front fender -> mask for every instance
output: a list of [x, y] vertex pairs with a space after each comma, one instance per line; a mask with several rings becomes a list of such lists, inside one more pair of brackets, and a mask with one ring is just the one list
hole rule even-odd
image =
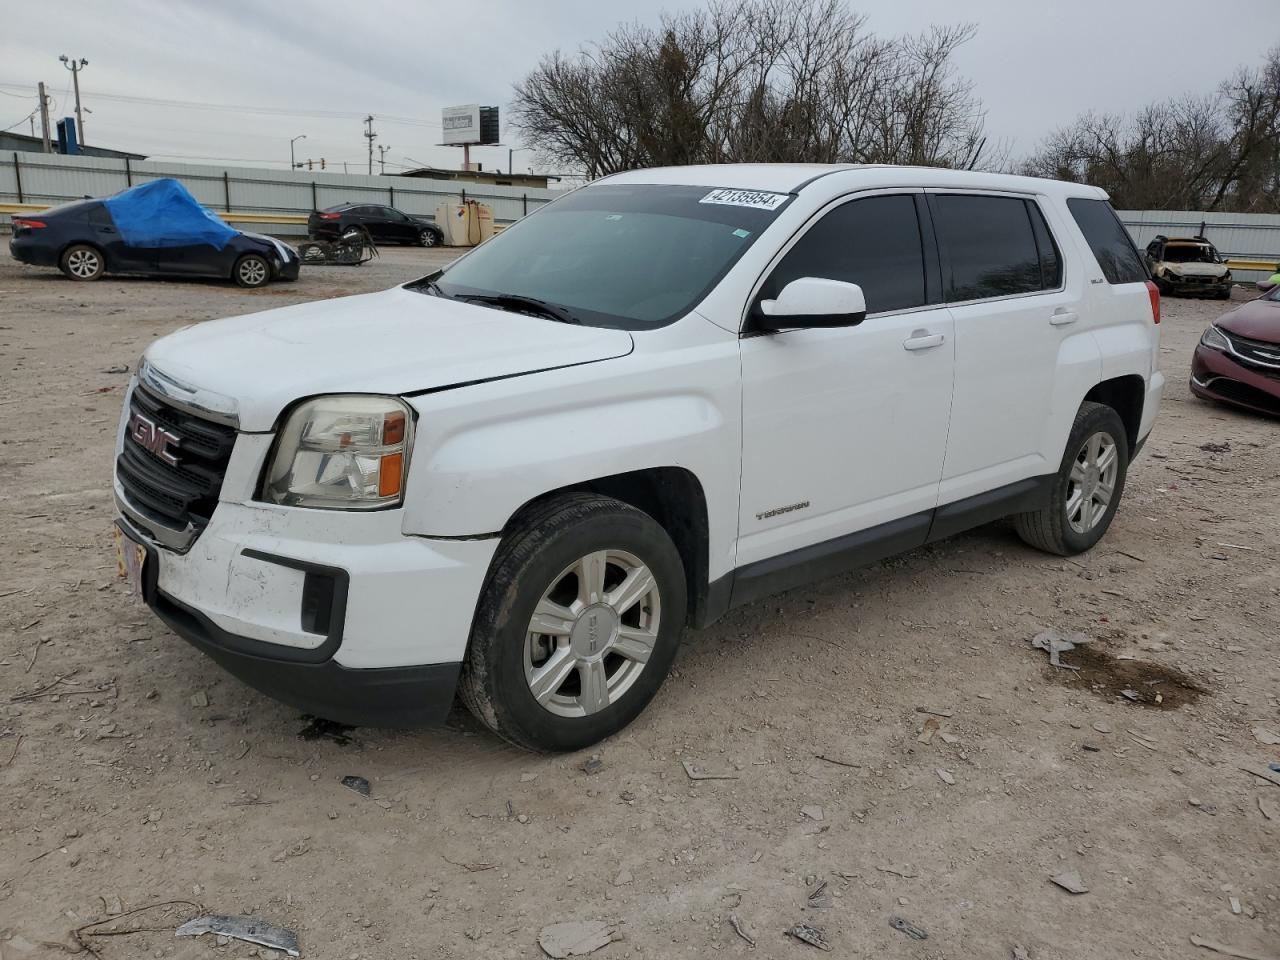
[[699, 481], [707, 498], [709, 575], [713, 578], [732, 569], [738, 510], [741, 416], [737, 339], [712, 337], [710, 341], [661, 352], [640, 351], [624, 358], [465, 387], [409, 399], [420, 415], [406, 489], [403, 529], [406, 534], [434, 537], [470, 537], [497, 534], [520, 507], [547, 492], [617, 474], [661, 467], [687, 468]]

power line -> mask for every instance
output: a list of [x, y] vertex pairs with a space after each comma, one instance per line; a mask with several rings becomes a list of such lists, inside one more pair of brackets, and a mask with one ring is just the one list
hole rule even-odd
[[[138, 96], [94, 91], [94, 99], [125, 103], [182, 109], [226, 111], [298, 118], [327, 119], [357, 119], [363, 121], [367, 114], [351, 112], [295, 109], [278, 107], [193, 101]], [[375, 120], [388, 123], [440, 128], [441, 122], [419, 118], [382, 114], [374, 114]], [[0, 81], [0, 87], [22, 90], [30, 85], [7, 81]]]

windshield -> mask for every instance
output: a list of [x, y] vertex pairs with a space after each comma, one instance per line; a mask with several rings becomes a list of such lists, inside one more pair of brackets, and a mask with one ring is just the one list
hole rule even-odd
[[1218, 258], [1216, 252], [1212, 246], [1197, 244], [1170, 244], [1165, 247], [1164, 258], [1165, 262], [1184, 263], [1198, 262], [1209, 263], [1218, 263]]
[[[590, 325], [639, 330], [666, 324], [687, 312], [707, 294], [791, 199], [787, 194], [667, 185], [619, 185], [599, 184], [570, 193], [488, 241], [441, 273], [408, 287], [457, 299], [498, 298], [497, 306]], [[542, 301], [549, 309], [541, 312], [532, 301]], [[523, 305], [501, 298], [519, 298]]]

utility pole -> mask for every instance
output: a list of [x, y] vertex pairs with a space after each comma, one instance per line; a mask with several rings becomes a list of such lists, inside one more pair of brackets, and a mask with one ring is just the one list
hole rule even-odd
[[373, 130], [372, 125], [374, 118], [372, 115], [368, 115], [365, 120], [366, 130], [363, 135], [368, 141], [368, 174], [372, 176], [372, 170], [374, 141], [377, 136]]
[[39, 108], [42, 130], [43, 152], [47, 154], [52, 152], [49, 115], [48, 108], [48, 98], [45, 92], [45, 85], [42, 81], [38, 83]]
[[385, 175], [385, 153], [391, 149], [389, 145], [384, 146], [380, 144], [378, 147], [379, 153], [380, 175]]
[[306, 138], [306, 134], [302, 135], [298, 135], [290, 140], [290, 155], [291, 153], [290, 166], [291, 171], [299, 166], [295, 161], [294, 145], [297, 140]]
[[65, 68], [72, 71], [75, 97], [77, 124], [77, 131], [80, 147], [85, 146], [87, 142], [85, 135], [78, 78], [78, 73], [90, 63], [85, 59], [81, 58], [78, 62], [64, 54], [59, 57]]

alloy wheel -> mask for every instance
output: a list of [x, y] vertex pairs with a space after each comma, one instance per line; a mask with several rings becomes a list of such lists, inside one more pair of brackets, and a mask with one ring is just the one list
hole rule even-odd
[[256, 258], [248, 258], [239, 265], [239, 277], [242, 283], [247, 286], [259, 286], [266, 280], [267, 268], [264, 262]]
[[1095, 528], [1105, 515], [1114, 496], [1119, 467], [1119, 458], [1115, 440], [1109, 433], [1097, 432], [1088, 437], [1078, 452], [1069, 474], [1065, 510], [1067, 520], [1072, 530], [1079, 534], [1084, 534]]
[[525, 677], [534, 699], [547, 711], [563, 717], [581, 717], [596, 713], [619, 701], [636, 682], [648, 662], [658, 638], [662, 601], [656, 578], [639, 558], [623, 550], [594, 551], [565, 568], [551, 583], [536, 606], [526, 634], [524, 657]]
[[80, 249], [72, 252], [67, 258], [67, 269], [75, 276], [82, 279], [90, 279], [98, 273], [100, 268], [99, 256], [93, 251], [86, 249]]

